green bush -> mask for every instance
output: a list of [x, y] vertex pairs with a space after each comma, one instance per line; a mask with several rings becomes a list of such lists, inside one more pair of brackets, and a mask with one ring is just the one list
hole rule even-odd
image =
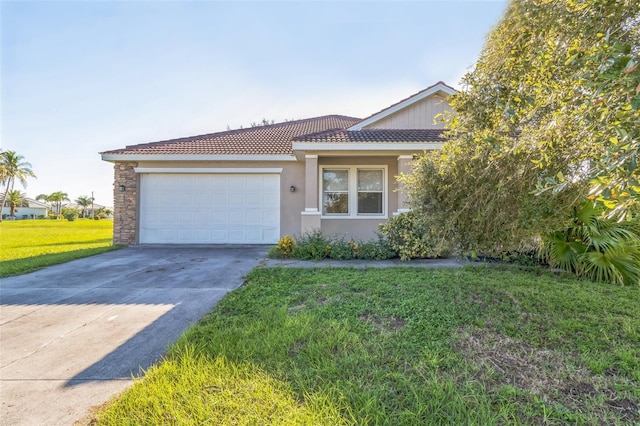
[[66, 207], [62, 209], [62, 216], [69, 221], [75, 221], [80, 216], [80, 212], [77, 209], [67, 208]]
[[280, 258], [289, 257], [302, 260], [320, 260], [328, 258], [336, 260], [349, 260], [353, 259], [380, 260], [396, 258], [398, 254], [382, 235], [379, 235], [377, 240], [363, 242], [351, 240], [347, 241], [341, 236], [336, 236], [332, 237], [324, 235], [321, 231], [317, 230], [300, 235], [296, 240], [287, 241], [286, 248], [290, 253], [288, 256], [283, 249], [283, 245], [280, 243], [269, 250], [269, 257], [274, 258]]
[[410, 211], [393, 217], [385, 224], [380, 224], [380, 232], [387, 239], [388, 243], [393, 250], [397, 251], [402, 260], [408, 260], [414, 258], [436, 258], [449, 256], [452, 252], [452, 247], [448, 240], [442, 234], [442, 230], [439, 225], [430, 223], [431, 216], [417, 214], [413, 211]]
[[357, 252], [354, 252], [354, 242], [347, 242], [341, 238], [336, 238], [330, 241], [330, 245], [329, 258], [337, 260], [350, 260], [355, 258]]
[[291, 255], [292, 258], [304, 260], [320, 260], [329, 257], [331, 250], [331, 243], [330, 239], [323, 235], [320, 230], [315, 230], [304, 234], [299, 237], [294, 246]]
[[550, 233], [545, 236], [541, 252], [541, 258], [553, 266], [599, 282], [640, 285], [640, 224], [637, 219], [633, 221], [618, 222], [602, 219], [599, 211], [590, 204], [586, 204], [575, 210], [574, 215], [569, 226], [563, 230]]
[[382, 235], [378, 235], [378, 241], [369, 241], [361, 242], [358, 246], [358, 258], [365, 260], [384, 260], [398, 257], [398, 253]]

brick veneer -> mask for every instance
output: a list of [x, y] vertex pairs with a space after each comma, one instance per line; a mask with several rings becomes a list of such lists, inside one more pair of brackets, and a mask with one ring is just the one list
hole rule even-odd
[[[128, 246], [136, 244], [137, 218], [137, 202], [138, 182], [134, 167], [138, 167], [136, 162], [117, 162], [114, 167], [114, 236], [113, 240], [115, 245], [123, 245]], [[119, 191], [120, 184], [125, 186], [125, 191]]]

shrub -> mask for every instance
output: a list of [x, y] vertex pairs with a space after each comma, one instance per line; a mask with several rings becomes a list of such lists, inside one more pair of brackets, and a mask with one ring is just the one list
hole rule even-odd
[[304, 234], [299, 237], [294, 246], [292, 252], [291, 257], [303, 260], [320, 260], [329, 257], [331, 250], [331, 240], [324, 236], [320, 230], [315, 230]]
[[452, 253], [452, 247], [437, 225], [430, 223], [431, 217], [427, 215], [416, 214], [413, 210], [394, 217], [390, 218], [388, 222], [380, 225], [380, 232], [387, 240], [392, 250], [396, 250], [402, 260], [408, 260], [414, 258], [431, 258], [446, 257]]
[[69, 221], [75, 221], [79, 216], [80, 215], [78, 210], [70, 208], [63, 208], [61, 213], [63, 217]]
[[343, 238], [335, 238], [330, 242], [330, 246], [329, 257], [336, 260], [348, 260], [353, 259], [358, 256], [356, 255], [358, 250], [354, 250], [354, 245], [353, 241], [346, 242]]
[[366, 260], [383, 260], [395, 258], [399, 255], [382, 235], [378, 235], [378, 241], [365, 241], [357, 245], [358, 248], [357, 257]]
[[371, 260], [383, 260], [397, 257], [397, 253], [381, 234], [377, 240], [360, 242], [352, 240], [347, 241], [341, 236], [330, 237], [323, 234], [319, 229], [302, 235], [295, 240], [289, 236], [283, 237], [276, 246], [270, 248], [268, 256], [272, 258], [282, 258], [289, 257], [302, 260], [321, 260], [327, 258], [338, 260], [364, 259]]
[[285, 235], [278, 241], [277, 248], [281, 252], [282, 257], [286, 258], [290, 257], [294, 247], [294, 240], [290, 235]]
[[553, 266], [599, 282], [640, 285], [640, 224], [637, 219], [634, 221], [616, 222], [600, 218], [600, 212], [588, 204], [575, 210], [570, 226], [563, 230], [550, 233], [545, 237], [541, 252], [541, 258]]

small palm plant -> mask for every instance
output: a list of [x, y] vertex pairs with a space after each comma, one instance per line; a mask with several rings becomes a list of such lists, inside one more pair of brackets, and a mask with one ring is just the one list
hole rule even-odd
[[623, 284], [640, 284], [640, 223], [637, 219], [633, 221], [619, 222], [603, 219], [597, 209], [591, 204], [585, 204], [579, 208], [575, 208], [571, 225], [561, 231], [552, 232], [545, 237], [540, 256], [552, 266], [563, 269], [599, 282], [607, 282]]

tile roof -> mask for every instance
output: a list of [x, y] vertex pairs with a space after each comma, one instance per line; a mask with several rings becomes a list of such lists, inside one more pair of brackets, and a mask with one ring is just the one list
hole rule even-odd
[[371, 143], [400, 142], [413, 142], [417, 143], [432, 142], [443, 142], [443, 129], [364, 129], [351, 131], [345, 130], [337, 130], [321, 132], [313, 134], [299, 136], [293, 139], [298, 142], [325, 143], [360, 143], [364, 142]]
[[327, 115], [319, 117], [275, 124], [234, 130], [176, 139], [128, 146], [122, 149], [107, 151], [100, 154], [188, 154], [231, 155], [270, 155], [293, 154], [291, 140], [298, 136], [347, 128], [361, 120], [357, 118], [338, 115]]

